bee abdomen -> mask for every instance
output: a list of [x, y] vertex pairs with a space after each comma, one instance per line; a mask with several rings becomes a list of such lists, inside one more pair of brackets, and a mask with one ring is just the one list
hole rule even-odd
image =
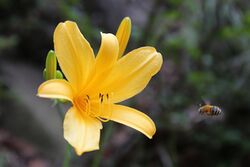
[[213, 116], [214, 115], [220, 115], [222, 112], [220, 108], [216, 106], [213, 106], [211, 110]]

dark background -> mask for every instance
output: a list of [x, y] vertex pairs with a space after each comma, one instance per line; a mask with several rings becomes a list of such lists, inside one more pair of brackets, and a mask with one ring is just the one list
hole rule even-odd
[[[25, 166], [34, 167], [62, 166], [65, 147], [65, 142], [62, 135], [62, 123], [57, 113], [52, 101], [36, 97], [37, 88], [43, 80], [42, 76], [47, 52], [53, 48], [53, 32], [56, 25], [61, 21], [70, 20], [76, 21], [82, 32], [97, 53], [100, 43], [100, 31], [115, 33], [120, 22], [126, 15], [131, 18], [133, 28], [127, 51], [146, 45], [154, 46], [163, 55], [164, 63], [161, 70], [152, 80], [147, 88], [140, 94], [126, 102], [127, 105], [134, 107], [148, 114], [155, 121], [157, 128], [156, 134], [151, 141], [138, 132], [127, 127], [115, 123], [107, 122], [102, 132], [102, 138], [100, 150], [84, 154], [79, 158], [72, 152], [71, 166], [91, 166], [152, 167], [156, 166], [169, 167], [246, 167], [250, 166], [250, 12], [250, 2], [246, 0], [104, 0], [83, 1], [79, 0], [0, 0], [0, 166], [21, 167]], [[222, 108], [224, 115], [212, 118], [200, 116], [197, 111], [202, 98], [210, 100], [212, 104], [217, 105]]]

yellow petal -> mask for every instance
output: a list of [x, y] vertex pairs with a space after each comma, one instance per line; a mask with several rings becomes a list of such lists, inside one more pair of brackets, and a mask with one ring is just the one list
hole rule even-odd
[[102, 41], [101, 46], [98, 53], [95, 63], [95, 74], [93, 77], [91, 81], [86, 89], [87, 92], [90, 93], [90, 91], [95, 91], [96, 89], [94, 85], [99, 85], [106, 77], [111, 68], [115, 63], [117, 60], [119, 49], [119, 45], [116, 36], [112, 35], [114, 34], [107, 33], [109, 34], [103, 33], [101, 33], [102, 37]]
[[70, 84], [66, 80], [60, 79], [51, 79], [53, 80], [49, 80], [41, 84], [38, 89], [38, 94], [37, 94], [39, 97], [50, 98], [66, 99], [67, 100], [72, 101], [73, 97], [73, 90]]
[[120, 25], [117, 31], [116, 36], [118, 40], [119, 44], [119, 59], [122, 56], [126, 48], [128, 41], [130, 37], [131, 31], [131, 21], [129, 17], [125, 17], [120, 24]]
[[84, 114], [80, 114], [78, 110], [76, 108], [72, 107], [66, 113], [63, 125], [64, 127], [64, 138], [74, 147], [77, 154], [80, 155], [85, 152], [87, 152], [99, 149], [100, 131], [102, 129], [102, 125], [100, 121], [98, 119], [90, 117]]
[[59, 64], [63, 72], [68, 80], [77, 91], [81, 90], [85, 85], [87, 83], [93, 69], [95, 56], [92, 49], [88, 42], [81, 33], [76, 23], [69, 21], [64, 22], [66, 23], [60, 23], [56, 28], [54, 34], [54, 42], [55, 52], [58, 59]]
[[128, 107], [120, 105], [112, 105], [112, 113], [111, 118], [108, 113], [107, 111], [105, 116], [105, 113], [103, 113], [102, 117], [125, 125], [135, 129], [139, 131], [151, 139], [154, 134], [155, 134], [156, 130], [156, 128], [154, 122], [145, 114], [135, 109]]
[[102, 39], [101, 47], [100, 47], [96, 60], [96, 65], [95, 63], [96, 69], [99, 73], [106, 69], [110, 68], [117, 60], [119, 49], [119, 45], [116, 36], [112, 35], [114, 34], [106, 33], [101, 33]]
[[162, 63], [162, 58], [161, 54], [157, 52], [153, 47], [142, 47], [132, 51], [118, 60], [119, 61], [115, 64], [106, 80], [103, 84], [100, 92], [104, 92], [111, 93], [111, 100], [113, 103], [117, 103], [127, 99], [139, 93], [145, 88], [152, 76], [156, 74], [160, 70]]
[[96, 70], [95, 68], [97, 74], [101, 74], [104, 71], [108, 69], [113, 66], [113, 65], [117, 60], [119, 49], [119, 45], [116, 36], [110, 33], [101, 33], [102, 38], [102, 42], [98, 53], [96, 59], [95, 66]]

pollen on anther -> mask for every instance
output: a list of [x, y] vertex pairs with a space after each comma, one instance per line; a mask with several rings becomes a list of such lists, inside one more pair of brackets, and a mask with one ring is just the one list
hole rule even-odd
[[101, 95], [101, 103], [103, 103], [103, 95]]

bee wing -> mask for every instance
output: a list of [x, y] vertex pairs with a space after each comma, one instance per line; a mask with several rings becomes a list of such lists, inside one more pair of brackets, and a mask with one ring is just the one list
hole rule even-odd
[[201, 105], [211, 104], [210, 103], [210, 101], [206, 98], [202, 97], [201, 100], [202, 101]]

